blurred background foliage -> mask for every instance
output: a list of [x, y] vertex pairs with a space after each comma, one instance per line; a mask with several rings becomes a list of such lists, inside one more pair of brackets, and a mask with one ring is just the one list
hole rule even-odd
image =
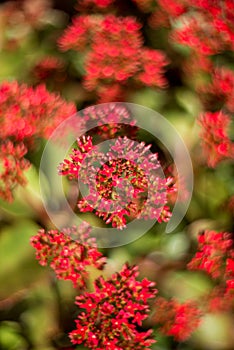
[[[229, 164], [224, 162], [215, 170], [196, 164], [200, 156], [199, 131], [195, 118], [202, 110], [200, 100], [191, 87], [192, 83], [182, 76], [180, 65], [183, 58], [186, 54], [186, 49], [168, 45], [166, 29], [152, 30], [145, 25], [144, 34], [147, 45], [165, 51], [172, 61], [167, 72], [170, 87], [162, 92], [152, 88], [142, 88], [131, 93], [128, 101], [148, 107], [162, 114], [173, 124], [182, 137], [192, 156], [195, 179], [193, 197], [188, 211], [182, 223], [173, 233], [164, 234], [165, 224], [156, 225], [145, 235], [129, 245], [103, 251], [108, 257], [108, 264], [104, 274], [109, 275], [120, 268], [124, 262], [135, 263], [140, 266], [141, 275], [157, 282], [157, 287], [162, 295], [169, 297], [175, 296], [182, 301], [190, 299], [200, 300], [213, 284], [204, 274], [186, 271], [186, 264], [195, 252], [197, 234], [204, 228], [224, 229], [231, 232], [233, 228], [233, 213], [223, 210], [230, 195], [234, 193], [233, 170]], [[11, 204], [1, 201], [0, 220], [0, 346], [1, 350], [18, 350], [35, 349], [39, 350], [68, 349], [72, 347], [66, 334], [74, 328], [73, 321], [77, 313], [74, 301], [76, 293], [70, 282], [56, 281], [51, 269], [41, 267], [36, 260], [33, 249], [29, 243], [30, 237], [35, 234], [38, 228], [50, 224], [43, 208], [38, 181], [38, 171], [44, 143], [38, 142], [38, 147], [29, 156], [33, 166], [27, 172], [28, 185], [24, 188], [17, 188], [15, 192], [15, 201]], [[22, 11], [6, 10], [6, 5], [19, 2], [1, 1], [0, 12], [0, 81], [15, 80], [33, 85], [39, 84], [34, 67], [43, 56], [50, 55], [60, 58], [64, 65], [64, 69], [44, 81], [50, 90], [59, 91], [64, 98], [75, 102], [80, 109], [94, 102], [94, 96], [83, 89], [81, 79], [83, 72], [82, 55], [73, 52], [60, 53], [55, 42], [75, 13], [74, 7], [75, 1], [70, 0], [62, 1], [33, 0], [28, 2], [33, 14], [30, 18], [24, 15]], [[208, 314], [200, 327], [187, 342], [177, 343], [155, 331], [156, 344], [152, 346], [152, 350], [167, 350], [171, 349], [186, 350], [196, 349], [213, 350], [233, 349], [234, 339], [233, 320], [228, 312], [224, 314]], [[97, 272], [93, 270], [93, 278], [97, 277]], [[133, 14], [138, 12], [133, 5]], [[75, 348], [84, 349], [81, 345]]]

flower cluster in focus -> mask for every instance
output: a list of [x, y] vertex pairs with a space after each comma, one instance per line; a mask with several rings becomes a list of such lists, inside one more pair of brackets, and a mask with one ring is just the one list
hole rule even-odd
[[74, 148], [70, 156], [71, 160], [67, 159], [59, 165], [59, 174], [67, 176], [71, 179], [78, 179], [87, 185], [89, 189], [89, 194], [77, 202], [81, 212], [94, 212], [107, 223], [111, 223], [113, 227], [122, 229], [126, 224], [126, 217], [133, 218], [153, 219], [156, 218], [160, 222], [164, 221], [167, 222], [170, 218], [170, 208], [166, 205], [169, 193], [175, 190], [172, 185], [172, 178], [164, 178], [161, 172], [161, 166], [156, 154], [149, 152], [150, 145], [146, 146], [143, 142], [139, 144], [127, 138], [119, 138], [111, 144], [108, 154], [98, 150], [98, 147], [93, 145], [91, 137], [85, 137], [77, 140], [77, 144], [78, 148]]
[[150, 345], [156, 341], [150, 337], [153, 330], [143, 331], [137, 329], [142, 326], [142, 321], [147, 318], [149, 311], [148, 299], [153, 298], [156, 293], [155, 284], [145, 279], [137, 282], [138, 270], [137, 266], [131, 267], [125, 264], [120, 272], [113, 274], [110, 278], [105, 280], [102, 276], [95, 281], [95, 291], [91, 293], [86, 292], [82, 295], [76, 298], [76, 304], [85, 311], [80, 313], [76, 321], [76, 329], [69, 334], [73, 344], [83, 344], [91, 349], [102, 350], [106, 349], [119, 350], [123, 349], [128, 350], [134, 349], [139, 350], [148, 349]]

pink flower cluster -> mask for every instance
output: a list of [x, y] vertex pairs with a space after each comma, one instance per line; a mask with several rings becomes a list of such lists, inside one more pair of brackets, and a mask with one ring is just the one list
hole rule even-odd
[[71, 343], [78, 344], [82, 343], [90, 349], [101, 350], [107, 349], [114, 350], [129, 350], [134, 349], [139, 350], [148, 349], [150, 345], [156, 341], [150, 337], [153, 330], [141, 331], [137, 328], [142, 326], [142, 321], [147, 318], [149, 311], [148, 299], [154, 298], [156, 293], [155, 284], [146, 279], [137, 282], [138, 270], [137, 266], [131, 267], [125, 264], [120, 272], [114, 274], [106, 280], [101, 276], [95, 281], [94, 292], [90, 293], [86, 292], [82, 295], [76, 298], [76, 303], [80, 308], [85, 310], [78, 315], [76, 322], [76, 329], [70, 333]]
[[[104, 104], [92, 106], [86, 108], [79, 113], [80, 120], [84, 120], [86, 128], [90, 130], [88, 133], [97, 137], [97, 134], [102, 140], [111, 139], [117, 136], [127, 135], [132, 138], [136, 138], [136, 133], [138, 128], [134, 126], [136, 123], [127, 107], [120, 103], [107, 103], [109, 104]], [[93, 125], [98, 125], [94, 129]]]
[[[91, 136], [77, 140], [78, 148], [73, 150], [70, 156], [71, 160], [66, 159], [59, 165], [59, 174], [68, 176], [71, 179], [78, 179], [89, 186], [89, 194], [77, 202], [81, 212], [94, 212], [107, 223], [111, 223], [113, 227], [124, 228], [128, 218], [141, 218], [146, 220], [156, 218], [160, 222], [164, 221], [167, 222], [170, 218], [170, 208], [166, 205], [168, 193], [172, 192], [172, 178], [164, 178], [160, 172], [160, 163], [157, 158], [157, 154], [153, 154], [149, 151], [150, 145], [146, 147], [143, 142], [137, 144], [133, 141], [127, 138], [117, 138], [110, 147], [109, 152], [105, 154], [92, 144]], [[99, 165], [94, 166], [94, 160]]]
[[74, 286], [75, 287], [82, 288], [86, 286], [86, 282], [89, 275], [87, 268], [88, 266], [92, 266], [98, 269], [102, 269], [105, 263], [105, 257], [103, 257], [102, 253], [98, 251], [94, 239], [89, 237], [91, 229], [88, 224], [83, 224], [76, 228], [76, 227], [64, 229], [60, 232], [56, 230], [50, 230], [47, 232], [43, 229], [39, 230], [37, 234], [31, 238], [31, 244], [36, 250], [36, 257], [42, 266], [49, 264], [55, 272], [58, 279], [71, 280]]

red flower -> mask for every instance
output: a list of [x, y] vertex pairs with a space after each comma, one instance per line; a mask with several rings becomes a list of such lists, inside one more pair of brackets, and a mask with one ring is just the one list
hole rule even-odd
[[49, 137], [56, 127], [66, 118], [74, 114], [76, 111], [74, 104], [65, 102], [58, 94], [48, 92], [44, 85], [40, 85], [35, 88], [29, 87], [24, 84], [21, 85], [16, 82], [5, 82], [0, 87], [0, 93], [1, 113], [3, 117], [0, 122], [0, 137], [3, 139], [10, 137], [16, 140], [24, 140], [28, 138], [31, 140], [36, 137]]
[[[230, 234], [223, 232], [210, 231], [206, 230], [198, 239], [199, 244], [198, 247], [198, 251], [188, 265], [188, 268], [192, 270], [203, 270], [207, 272], [213, 278], [219, 278], [224, 276], [228, 276], [229, 271], [231, 271], [233, 266], [232, 267], [233, 252], [231, 248], [232, 246], [232, 241], [230, 238]], [[229, 257], [231, 258], [227, 260], [226, 273], [224, 268], [225, 266], [225, 258]]]
[[84, 66], [86, 73], [84, 80], [84, 84], [85, 88], [91, 91], [96, 91], [99, 97], [102, 102], [109, 102], [110, 98], [107, 93], [107, 89], [111, 89], [113, 98], [118, 100], [122, 94], [123, 88], [126, 89], [126, 83], [134, 86], [134, 82], [149, 86], [164, 87], [167, 81], [162, 76], [164, 72], [164, 66], [169, 63], [161, 51], [147, 49], [142, 45], [143, 38], [140, 32], [141, 24], [133, 17], [119, 17], [112, 15], [107, 15], [103, 17], [92, 15], [88, 15], [75, 18], [72, 25], [66, 29], [63, 35], [59, 40], [59, 45], [62, 50], [67, 50], [72, 49], [80, 51], [86, 49], [86, 53]]
[[31, 74], [32, 74], [36, 81], [40, 82], [47, 79], [52, 78], [57, 81], [62, 80], [64, 79], [64, 75], [62, 73], [64, 66], [63, 62], [59, 58], [51, 56], [45, 56], [38, 61], [32, 69]]
[[91, 293], [86, 292], [82, 295], [76, 298], [76, 304], [81, 308], [86, 310], [78, 316], [76, 323], [76, 329], [70, 333], [71, 343], [78, 344], [84, 343], [84, 345], [92, 349], [98, 349], [103, 350], [108, 349], [119, 350], [124, 349], [128, 350], [133, 349], [139, 350], [147, 349], [151, 344], [155, 342], [150, 336], [152, 331], [138, 331], [137, 326], [142, 326], [142, 321], [148, 316], [149, 310], [148, 299], [152, 298], [156, 295], [156, 290], [153, 283], [145, 279], [141, 282], [136, 280], [138, 273], [138, 267], [130, 267], [126, 264], [119, 273], [114, 274], [107, 280], [100, 276], [95, 282], [95, 291]]
[[219, 108], [223, 107], [227, 108], [230, 112], [234, 112], [234, 71], [223, 67], [221, 68], [215, 68], [211, 75], [211, 83], [204, 86], [200, 87], [199, 92], [201, 93], [201, 97], [204, 103], [207, 108], [214, 108], [218, 104]]
[[90, 43], [90, 35], [92, 30], [94, 30], [94, 27], [99, 28], [100, 23], [100, 19], [98, 17], [92, 16], [88, 16], [85, 15], [73, 18], [72, 23], [72, 25], [68, 27], [65, 31], [63, 35], [59, 40], [58, 42], [59, 48], [63, 51], [69, 50], [70, 49], [79, 50], [83, 50], [86, 46], [86, 45]]
[[136, 79], [143, 83], [144, 85], [149, 86], [161, 87], [162, 88], [166, 86], [167, 82], [164, 76], [163, 77], [164, 69], [164, 68], [169, 62], [166, 57], [166, 56], [163, 52], [150, 49], [143, 49], [142, 48], [140, 57], [141, 57], [141, 66], [140, 72], [136, 75], [135, 79]]
[[233, 144], [229, 138], [228, 133], [228, 128], [231, 121], [229, 116], [225, 114], [220, 111], [214, 113], [208, 112], [201, 115], [199, 119], [199, 124], [202, 128], [201, 132], [202, 144], [205, 154], [207, 158], [207, 162], [210, 167], [215, 167], [218, 163], [224, 159], [234, 157], [234, 148]]
[[24, 158], [24, 156], [27, 152], [27, 149], [23, 143], [14, 144], [10, 141], [6, 141], [0, 145], [0, 162], [1, 166], [0, 181], [0, 197], [7, 201], [12, 201], [13, 199], [12, 191], [17, 184], [24, 185], [26, 184], [26, 179], [23, 173], [25, 169], [28, 169], [30, 165], [29, 161]]
[[12, 200], [12, 192], [13, 188], [16, 183], [25, 184], [25, 180], [23, 180], [23, 170], [28, 168], [29, 164], [23, 157], [27, 152], [27, 149], [34, 145], [34, 140], [40, 137], [48, 138], [54, 130], [65, 118], [70, 116], [75, 113], [76, 109], [73, 103], [67, 103], [57, 94], [48, 92], [45, 87], [41, 85], [35, 88], [29, 87], [24, 84], [21, 85], [16, 82], [5, 82], [0, 85], [0, 109], [1, 113], [0, 128], [0, 138], [4, 144], [1, 145], [4, 171], [0, 175], [2, 179], [1, 190], [0, 196], [5, 199]]
[[36, 257], [41, 265], [49, 264], [55, 271], [57, 278], [67, 280], [72, 280], [74, 287], [82, 288], [86, 285], [86, 281], [88, 276], [87, 266], [93, 266], [99, 269], [103, 268], [105, 261], [105, 259], [97, 249], [94, 239], [89, 238], [90, 228], [89, 224], [83, 224], [76, 228], [76, 227], [65, 229], [59, 233], [57, 230], [51, 230], [46, 233], [43, 229], [39, 230], [37, 235], [33, 236], [31, 239], [31, 244], [36, 250]]
[[153, 321], [157, 324], [161, 325], [160, 330], [163, 334], [174, 337], [178, 341], [184, 341], [190, 337], [190, 336], [196, 329], [199, 326], [202, 314], [201, 310], [198, 307], [195, 302], [189, 301], [182, 303], [177, 302], [176, 300], [172, 300], [168, 301], [160, 296], [156, 301], [154, 308], [155, 313], [153, 317]]
[[233, 26], [234, 13], [234, 6], [230, 6], [230, 0], [225, 0], [221, 2], [215, 1], [201, 1], [193, 0], [188, 2], [187, 3], [187, 10], [188, 14], [182, 28], [176, 30], [173, 35], [173, 38], [180, 43], [188, 46], [196, 52], [206, 55], [214, 54], [226, 49], [233, 49], [234, 25]]

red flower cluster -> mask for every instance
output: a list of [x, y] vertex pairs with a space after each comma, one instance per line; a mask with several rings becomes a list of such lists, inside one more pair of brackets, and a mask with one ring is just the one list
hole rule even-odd
[[[0, 110], [2, 117], [0, 121], [0, 137], [2, 144], [2, 159], [6, 158], [3, 165], [4, 169], [0, 175], [2, 180], [0, 196], [5, 199], [11, 200], [13, 187], [17, 182], [21, 184], [25, 183], [23, 179], [23, 170], [28, 168], [28, 163], [22, 158], [27, 152], [28, 148], [32, 146], [37, 137], [49, 137], [59, 123], [63, 120], [76, 112], [75, 104], [65, 102], [59, 95], [48, 92], [45, 87], [41, 85], [35, 88], [29, 87], [23, 84], [21, 85], [16, 82], [6, 82], [1, 84], [0, 89]], [[13, 143], [5, 143], [10, 140]]]
[[[211, 111], [220, 111], [215, 113], [208, 112], [199, 118], [203, 129], [201, 136], [203, 140], [203, 146], [208, 159], [208, 165], [213, 167], [223, 159], [233, 157], [233, 146], [227, 134], [227, 125], [229, 122], [229, 117], [222, 113], [221, 108], [225, 107], [231, 114], [234, 110], [234, 74], [232, 70], [224, 67], [216, 67], [216, 59], [211, 59], [211, 57], [234, 48], [234, 3], [229, 0], [220, 1], [206, 0], [175, 0], [171, 1], [167, 0], [133, 0], [138, 4], [139, 8], [152, 14], [149, 18], [149, 23], [152, 27], [165, 26], [170, 28], [169, 36], [172, 43], [181, 44], [189, 48], [190, 54], [182, 66], [190, 81], [193, 73], [193, 80], [206, 110]], [[205, 74], [210, 73], [211, 83], [205, 83], [202, 81], [207, 81]], [[213, 125], [217, 122], [217, 126]]]
[[230, 112], [233, 113], [234, 111], [234, 71], [230, 69], [222, 67], [221, 68], [217, 67], [212, 71], [211, 78], [211, 82], [206, 85], [203, 85], [199, 90], [200, 94], [204, 104], [208, 109], [214, 109], [214, 106], [217, 106], [217, 109], [220, 109], [224, 107]]
[[208, 230], [198, 237], [198, 251], [188, 265], [188, 269], [193, 270], [202, 270], [209, 274], [218, 283], [208, 295], [204, 299], [206, 303], [202, 306], [209, 312], [224, 311], [230, 311], [234, 307], [233, 303], [234, 289], [234, 256], [233, 241], [230, 233], [223, 232], [209, 231]]
[[16, 82], [5, 82], [0, 87], [0, 105], [1, 114], [5, 117], [0, 120], [0, 138], [5, 139], [10, 137], [17, 141], [28, 139], [32, 140], [38, 137], [43, 137], [47, 138], [62, 121], [76, 112], [76, 109], [73, 103], [68, 103], [61, 98], [58, 94], [48, 92], [43, 84], [33, 88], [23, 84], [19, 84]]
[[[224, 50], [233, 48], [234, 28], [233, 22], [234, 16], [234, 5], [230, 0], [218, 1], [209, 0], [205, 1], [201, 0], [201, 1], [194, 0], [190, 1], [186, 0], [176, 0], [172, 1], [168, 0], [149, 1], [135, 0], [141, 8], [145, 5], [148, 12], [152, 12], [149, 22], [153, 27], [162, 26], [168, 26], [173, 28], [173, 40], [175, 40], [179, 43], [187, 46], [203, 55], [209, 55]], [[174, 30], [175, 23], [178, 18], [180, 22], [180, 27]]]
[[[157, 28], [162, 26], [165, 27], [171, 27], [172, 22], [182, 15], [187, 11], [188, 4], [188, 0], [172, 0], [174, 1], [168, 0], [151, 0], [152, 5], [151, 6], [151, 15], [149, 18], [149, 25], [153, 28]], [[137, 0], [138, 3], [142, 2], [142, 0]], [[149, 1], [144, 1], [147, 2]]]
[[172, 190], [171, 186], [172, 178], [163, 178], [159, 171], [160, 165], [156, 155], [149, 152], [150, 145], [146, 147], [143, 142], [139, 144], [127, 138], [119, 138], [113, 142], [107, 154], [99, 151], [97, 146], [93, 146], [91, 137], [77, 139], [78, 149], [74, 149], [70, 156], [71, 160], [66, 159], [59, 165], [59, 175], [68, 175], [70, 179], [78, 179], [89, 186], [89, 194], [78, 202], [79, 210], [85, 212], [94, 212], [107, 223], [112, 223], [112, 226], [122, 229], [126, 224], [126, 217], [131, 218], [142, 218], [146, 220], [156, 218], [159, 222], [164, 221], [168, 221], [171, 215], [170, 210], [166, 205], [168, 193]]
[[184, 341], [189, 338], [199, 325], [201, 320], [202, 313], [198, 307], [195, 302], [187, 301], [183, 303], [179, 303], [178, 301], [174, 300], [167, 301], [167, 300], [161, 297], [157, 297], [154, 307], [155, 313], [152, 319], [157, 324], [161, 325], [160, 331], [164, 334], [169, 336], [173, 336], [177, 341]]
[[19, 143], [15, 145], [10, 141], [6, 141], [0, 145], [0, 163], [1, 167], [0, 180], [0, 197], [7, 201], [12, 201], [13, 199], [12, 192], [16, 184], [25, 185], [26, 180], [23, 174], [23, 171], [29, 168], [30, 164], [24, 157], [27, 152], [27, 150], [23, 143]]
[[[192, 270], [203, 270], [209, 274], [213, 279], [224, 277], [224, 274], [227, 275], [230, 268], [233, 264], [230, 259], [232, 259], [234, 252], [232, 248], [233, 242], [229, 233], [222, 232], [210, 231], [206, 230], [203, 234], [199, 235], [198, 240], [198, 251], [188, 265], [188, 268]], [[225, 271], [225, 264], [227, 265], [226, 272]]]
[[57, 81], [62, 80], [64, 79], [64, 75], [62, 74], [64, 66], [63, 62], [59, 58], [51, 56], [46, 56], [42, 58], [35, 64], [35, 65], [32, 70], [31, 73], [35, 80], [39, 82], [50, 78], [55, 80]]
[[233, 303], [234, 293], [234, 279], [232, 278], [227, 284], [223, 285], [220, 284], [213, 288], [211, 292], [207, 295], [205, 295], [203, 299], [204, 303], [203, 308], [208, 312], [214, 313], [219, 312], [230, 312], [234, 307]]
[[110, 278], [105, 280], [102, 276], [95, 281], [95, 291], [91, 293], [86, 292], [82, 295], [77, 297], [76, 304], [85, 311], [78, 315], [76, 322], [76, 329], [69, 334], [73, 344], [83, 344], [91, 349], [99, 350], [103, 350], [107, 349], [112, 350], [130, 350], [134, 349], [139, 350], [147, 349], [156, 341], [150, 338], [152, 330], [144, 331], [139, 331], [137, 327], [141, 326], [144, 319], [147, 318], [149, 311], [148, 299], [153, 298], [156, 293], [155, 284], [146, 279], [137, 282], [138, 270], [136, 266], [130, 267], [126, 264], [119, 273], [113, 274]]
[[42, 229], [37, 232], [39, 233], [31, 238], [31, 244], [36, 250], [36, 257], [42, 266], [49, 264], [54, 270], [58, 279], [71, 280], [73, 283], [74, 287], [82, 288], [86, 285], [86, 281], [89, 275], [87, 269], [86, 271], [87, 266], [92, 266], [102, 270], [105, 263], [105, 259], [102, 254], [97, 250], [94, 239], [89, 237], [89, 234], [91, 229], [88, 224], [83, 224], [76, 228], [76, 227], [64, 229], [60, 232], [56, 230], [51, 230], [47, 232]]
[[60, 48], [65, 51], [71, 49], [80, 51], [88, 47], [85, 62], [85, 67], [86, 73], [84, 82], [84, 86], [91, 91], [96, 91], [102, 102], [109, 102], [109, 88], [111, 88], [112, 94], [112, 99], [118, 99], [119, 95], [113, 96], [113, 91], [121, 95], [121, 92], [132, 79], [132, 83], [139, 83], [150, 86], [163, 87], [166, 85], [166, 80], [162, 77], [165, 67], [168, 63], [164, 53], [160, 51], [145, 48], [142, 44], [143, 40], [140, 30], [141, 26], [134, 17], [117, 17], [113, 15], [107, 15], [103, 17], [92, 15], [82, 16], [74, 19], [72, 25], [66, 29], [59, 41]]
[[202, 144], [205, 155], [207, 158], [207, 162], [210, 167], [214, 167], [221, 161], [225, 159], [234, 157], [234, 146], [228, 135], [228, 131], [231, 120], [229, 116], [221, 112], [217, 112], [213, 113], [207, 112], [201, 115], [198, 122], [201, 127], [201, 134]]

